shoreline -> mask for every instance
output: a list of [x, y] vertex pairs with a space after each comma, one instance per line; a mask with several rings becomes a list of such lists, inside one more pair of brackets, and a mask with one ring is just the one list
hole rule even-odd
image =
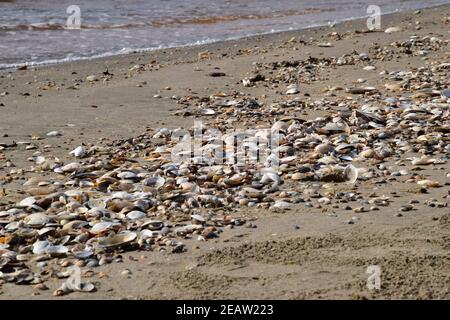
[[[194, 120], [201, 118], [209, 126], [222, 129], [267, 127], [277, 122], [299, 121], [297, 137], [286, 146], [294, 149], [299, 161], [282, 173], [281, 189], [265, 193], [266, 201], [234, 203], [242, 186], [227, 189], [192, 173], [188, 180], [219, 196], [228, 189], [231, 204], [216, 208], [204, 205], [195, 211], [205, 217], [219, 218], [229, 216], [246, 223], [226, 226], [214, 225], [216, 237], [202, 239], [203, 232], [184, 237], [172, 232], [170, 239], [183, 242], [186, 252], [177, 253], [171, 246], [154, 243], [149, 247], [115, 251], [111, 262], [101, 252], [91, 258], [101, 265], [92, 266], [69, 255], [56, 259], [45, 259], [38, 265], [34, 254], [25, 250], [19, 259], [43, 281], [37, 284], [20, 285], [0, 279], [0, 299], [249, 299], [449, 299], [449, 205], [450, 165], [448, 159], [448, 102], [438, 95], [450, 88], [448, 76], [450, 52], [450, 4], [420, 11], [395, 13], [382, 18], [382, 30], [398, 26], [396, 33], [360, 32], [366, 28], [366, 19], [353, 20], [333, 26], [292, 31], [188, 48], [179, 48], [20, 70], [0, 75], [0, 245], [9, 244], [9, 231], [5, 231], [5, 219], [21, 219], [34, 209], [10, 217], [4, 210], [17, 207], [17, 203], [35, 194], [73, 189], [91, 195], [91, 176], [108, 174], [116, 177], [107, 166], [91, 171], [82, 181], [70, 172], [53, 171], [37, 162], [39, 156], [62, 164], [78, 163], [83, 170], [99, 163], [118, 162], [117, 169], [142, 170], [152, 174], [166, 161], [152, 162], [155, 148], [170, 143], [154, 137], [159, 128], [191, 128]], [[356, 183], [320, 181], [308, 174], [314, 173], [322, 156], [316, 152], [320, 140], [349, 150], [354, 166], [362, 169]], [[83, 268], [83, 280], [94, 284], [96, 292], [73, 292], [59, 297], [53, 294], [66, 279], [57, 275], [72, 263]], [[190, 223], [190, 215], [160, 200], [159, 206], [146, 209], [148, 216], [182, 226]], [[367, 289], [367, 267], [371, 265], [381, 266], [381, 290]], [[318, 129], [343, 117], [351, 128], [351, 135], [339, 131], [335, 134]], [[347, 118], [350, 110], [379, 114], [368, 124], [364, 117]], [[114, 188], [141, 187], [141, 181], [132, 179], [114, 184]], [[87, 157], [75, 158], [70, 152], [79, 146], [92, 151]], [[425, 165], [414, 165], [413, 160], [425, 154], [435, 162]], [[76, 218], [95, 223], [91, 216], [82, 215]], [[48, 238], [56, 243], [61, 239], [57, 234]], [[205, 109], [213, 109], [214, 115], [201, 114]], [[139, 230], [127, 222], [123, 229]], [[121, 224], [123, 211], [114, 213]], [[351, 88], [366, 88], [363, 95]], [[167, 192], [177, 191], [180, 187], [173, 185]], [[94, 195], [108, 195], [103, 191], [95, 190]], [[299, 91], [287, 95], [288, 87]], [[394, 153], [383, 159], [381, 152]], [[304, 136], [313, 138], [302, 145]], [[261, 181], [256, 175], [249, 183]], [[98, 238], [93, 236], [90, 241], [95, 245]], [[46, 135], [57, 130], [59, 135]]]
[[[97, 54], [91, 57], [78, 57], [73, 60], [69, 58], [55, 59], [51, 59], [38, 62], [28, 62], [16, 63], [9, 67], [0, 67], [0, 74], [16, 71], [22, 67], [26, 67], [31, 69], [35, 69], [55, 66], [67, 64], [75, 64], [81, 62], [92, 62], [111, 59], [121, 59], [130, 56], [153, 53], [157, 54], [160, 52], [170, 50], [194, 49], [200, 47], [207, 49], [208, 46], [217, 45], [225, 45], [228, 43], [243, 41], [251, 41], [261, 37], [277, 36], [290, 33], [297, 33], [303, 31], [312, 30], [329, 26], [329, 24], [324, 23], [315, 25], [315, 24], [297, 29], [281, 30], [258, 33], [235, 38], [229, 38], [221, 40], [198, 40], [199, 43], [192, 43], [184, 45], [152, 48], [146, 48], [136, 49], [126, 48], [127, 53], [109, 52]], [[411, 13], [418, 10], [422, 10], [435, 9], [448, 6], [450, 4], [442, 4], [429, 7], [423, 7], [416, 9], [399, 10], [387, 12], [381, 15], [382, 19], [393, 15], [405, 13]], [[335, 25], [343, 24], [349, 22], [356, 22], [365, 20], [371, 15], [365, 15], [357, 17], [353, 17], [334, 22]]]

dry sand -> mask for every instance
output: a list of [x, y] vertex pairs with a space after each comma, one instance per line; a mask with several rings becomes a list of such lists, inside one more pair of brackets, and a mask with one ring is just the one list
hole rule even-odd
[[[449, 181], [444, 175], [450, 171], [449, 162], [436, 167], [428, 167], [422, 173], [441, 182], [445, 187], [433, 189], [427, 194], [414, 193], [402, 177], [384, 184], [357, 183], [356, 190], [366, 197], [373, 192], [391, 197], [392, 203], [378, 211], [359, 213], [338, 208], [330, 209], [310, 208], [300, 205], [282, 213], [248, 208], [240, 210], [248, 217], [254, 217], [257, 228], [237, 228], [223, 232], [219, 238], [205, 242], [187, 241], [188, 252], [180, 254], [153, 252], [125, 252], [123, 262], [96, 267], [90, 281], [96, 283], [97, 291], [93, 293], [75, 293], [55, 299], [196, 299], [211, 298], [216, 299], [383, 298], [450, 298], [450, 208], [430, 208], [423, 202], [432, 198], [448, 203]], [[99, 143], [132, 137], [144, 132], [146, 128], [192, 126], [194, 120], [170, 114], [180, 108], [171, 97], [195, 93], [200, 96], [231, 90], [245, 91], [268, 103], [281, 99], [275, 90], [260, 86], [246, 89], [241, 82], [251, 71], [253, 62], [267, 62], [314, 57], [340, 56], [351, 51], [366, 52], [376, 43], [382, 46], [397, 41], [405, 41], [411, 34], [435, 36], [448, 41], [450, 24], [444, 20], [450, 16], [450, 5], [414, 12], [382, 16], [382, 29], [400, 25], [404, 31], [388, 34], [381, 32], [357, 33], [353, 31], [366, 29], [365, 20], [346, 22], [332, 28], [326, 27], [261, 36], [198, 47], [174, 49], [66, 64], [0, 74], [0, 93], [7, 92], [0, 100], [0, 143], [30, 141], [32, 135], [38, 135], [45, 139], [33, 141], [39, 148], [50, 143], [52, 154], [67, 160], [69, 151], [83, 142]], [[366, 78], [368, 84], [384, 91], [385, 78], [379, 76], [381, 70], [406, 70], [423, 66], [430, 61], [450, 62], [449, 42], [441, 50], [430, 52], [426, 57], [401, 55], [390, 61], [376, 61], [377, 71], [363, 71], [359, 65], [327, 69], [322, 80], [301, 84], [302, 99], [313, 101], [321, 98], [327, 86], [353, 86], [357, 78]], [[0, 206], [23, 197], [21, 185], [24, 181], [8, 181], [6, 175], [10, 168], [3, 167], [8, 159], [19, 168], [31, 166], [27, 159], [35, 150], [14, 149], [0, 150], [0, 179], [6, 195], [0, 198]], [[49, 299], [62, 280], [52, 279], [45, 284], [52, 290], [38, 291], [31, 286], [0, 284], [0, 299]], [[368, 290], [366, 269], [369, 265], [378, 265], [381, 269], [381, 290]], [[113, 75], [109, 82], [86, 83], [86, 76], [93, 74], [100, 76], [106, 70]], [[415, 210], [396, 216], [401, 205], [408, 204], [411, 199], [420, 200]], [[155, 61], [152, 68], [141, 72], [128, 71], [136, 64], [146, 64]], [[305, 116], [310, 119], [328, 111], [305, 110]], [[44, 135], [51, 130], [61, 131], [62, 137], [48, 138]], [[198, 60], [198, 53], [207, 50], [211, 53], [210, 59]], [[316, 46], [316, 42], [332, 42], [334, 47], [324, 48]], [[215, 78], [207, 75], [214, 71], [224, 72], [227, 76]], [[345, 36], [338, 40], [329, 34], [334, 31]], [[360, 219], [353, 224], [345, 223], [355, 215]], [[132, 274], [125, 276], [120, 273], [128, 268]], [[354, 186], [344, 185], [342, 190], [351, 190]], [[416, 30], [416, 21], [420, 21], [420, 30]], [[153, 98], [158, 93], [162, 98]], [[77, 88], [71, 89], [79, 81]]]

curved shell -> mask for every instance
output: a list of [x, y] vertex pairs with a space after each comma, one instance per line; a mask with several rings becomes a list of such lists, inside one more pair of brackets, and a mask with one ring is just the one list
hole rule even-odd
[[105, 248], [110, 248], [119, 247], [130, 243], [136, 239], [137, 237], [137, 233], [135, 232], [127, 231], [99, 240], [98, 245]]
[[113, 222], [98, 222], [88, 231], [93, 234], [98, 234], [103, 233], [116, 227], [120, 225], [119, 223]]
[[126, 215], [126, 217], [131, 220], [137, 220], [141, 219], [146, 216], [146, 213], [139, 211], [135, 210], [130, 212]]
[[32, 227], [41, 227], [48, 223], [50, 220], [48, 216], [46, 214], [42, 213], [35, 213], [27, 216], [24, 220], [25, 223]]
[[350, 164], [345, 168], [344, 173], [348, 180], [348, 182], [352, 184], [355, 183], [358, 178], [358, 169], [352, 165]]
[[147, 227], [147, 229], [152, 230], [159, 230], [163, 228], [164, 224], [162, 221], [158, 220], [154, 220], [150, 219], [151, 220], [147, 220], [140, 226], [143, 227]]

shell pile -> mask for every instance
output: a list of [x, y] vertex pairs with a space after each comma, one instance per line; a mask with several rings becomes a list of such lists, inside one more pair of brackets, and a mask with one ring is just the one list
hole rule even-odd
[[[353, 192], [330, 192], [321, 187], [331, 184], [379, 183], [392, 175], [407, 175], [422, 188], [439, 187], [438, 183], [408, 171], [390, 172], [385, 164], [389, 161], [416, 166], [433, 166], [447, 163], [450, 152], [450, 115], [448, 85], [450, 64], [442, 63], [413, 70], [389, 73], [393, 96], [383, 96], [375, 87], [347, 88], [347, 93], [357, 98], [327, 96], [318, 101], [306, 103], [295, 95], [302, 91], [300, 82], [321, 81], [323, 69], [349, 64], [366, 65], [380, 58], [381, 53], [387, 58], [399, 51], [421, 55], [421, 51], [436, 50], [445, 44], [436, 38], [415, 38], [383, 48], [372, 48], [370, 54], [354, 53], [333, 59], [311, 58], [301, 61], [287, 61], [256, 65], [255, 75], [243, 80], [242, 86], [284, 85], [283, 99], [270, 105], [259, 102], [248, 94], [233, 92], [212, 95], [208, 97], [180, 97], [176, 102], [183, 107], [175, 113], [185, 116], [202, 116], [208, 120], [204, 128], [225, 130], [242, 126], [240, 132], [222, 136], [220, 141], [204, 130], [201, 148], [204, 152], [200, 157], [190, 157], [180, 162], [173, 162], [176, 143], [171, 137], [180, 136], [181, 128], [150, 130], [136, 137], [104, 145], [79, 146], [70, 153], [73, 160], [69, 162], [36, 151], [31, 159], [35, 172], [47, 172], [47, 176], [30, 178], [23, 187], [28, 196], [15, 204], [0, 209], [0, 280], [19, 283], [41, 283], [45, 275], [29, 271], [29, 264], [44, 265], [50, 259], [64, 259], [80, 266], [93, 267], [116, 260], [116, 253], [126, 250], [158, 250], [176, 253], [186, 251], [183, 239], [192, 238], [204, 241], [218, 237], [224, 229], [247, 224], [248, 217], [236, 215], [238, 207], [252, 207], [277, 211], [288, 210], [295, 204], [327, 206], [334, 202], [356, 200], [359, 194]], [[209, 151], [223, 145], [223, 141], [240, 136], [243, 144], [224, 149], [223, 154], [232, 158], [244, 152], [240, 147], [262, 141], [261, 147], [267, 146], [269, 134], [278, 136], [278, 146], [269, 153], [265, 161], [247, 161], [229, 164], [219, 163]], [[327, 116], [306, 119], [303, 109], [326, 110], [333, 106]], [[371, 199], [374, 206], [389, 206], [389, 198], [382, 196]], [[258, 122], [264, 130], [247, 130]], [[195, 127], [186, 132], [193, 137]], [[365, 100], [363, 104], [359, 99], [362, 94]]]

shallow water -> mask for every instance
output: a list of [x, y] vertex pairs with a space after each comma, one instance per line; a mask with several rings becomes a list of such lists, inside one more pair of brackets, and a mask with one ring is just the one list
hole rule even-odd
[[[160, 48], [205, 43], [257, 34], [297, 29], [365, 16], [368, 5], [373, 4], [373, 0], [245, 0], [230, 0], [226, 1], [212, 0], [102, 0], [98, 1], [84, 0], [6, 0], [0, 0], [0, 69], [14, 66], [25, 62], [30, 64], [51, 63], [131, 52], [137, 50], [148, 50]], [[449, 0], [381, 0], [377, 2], [381, 9], [382, 14], [400, 10], [414, 9], [432, 6], [450, 2]], [[67, 30], [67, 19], [72, 15], [65, 10], [75, 2], [80, 7], [81, 30]]]

